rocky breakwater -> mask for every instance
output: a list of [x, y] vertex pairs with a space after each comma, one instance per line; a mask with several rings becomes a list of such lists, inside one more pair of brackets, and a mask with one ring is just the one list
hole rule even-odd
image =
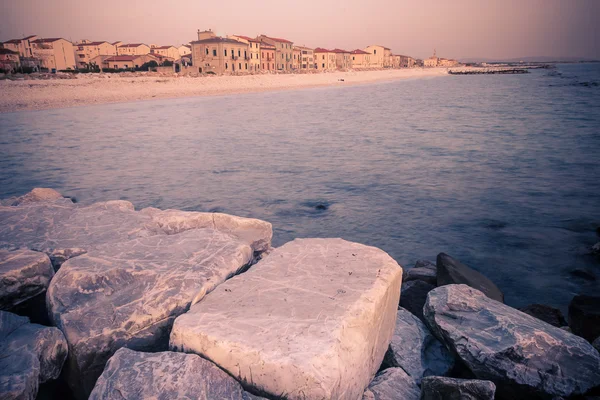
[[393, 334], [402, 278], [402, 268], [388, 255], [379, 249], [337, 239], [296, 239], [275, 250], [247, 272], [229, 280], [192, 307], [188, 312], [176, 319], [171, 335], [170, 346], [172, 350], [195, 353], [214, 362], [242, 383], [248, 390], [274, 398], [301, 399], [360, 399], [381, 364]]
[[58, 270], [50, 282], [47, 293], [47, 305], [52, 323], [62, 331], [68, 343], [69, 353], [64, 374], [76, 397], [87, 398], [110, 357], [121, 347], [153, 351], [166, 350], [173, 321], [228, 278], [244, 270], [263, 252], [269, 248], [272, 235], [272, 226], [267, 222], [222, 214], [186, 212], [148, 208], [138, 211], [128, 201], [111, 201], [82, 206], [49, 189], [39, 189], [19, 198], [5, 200], [0, 207], [0, 249], [33, 249], [47, 254]]

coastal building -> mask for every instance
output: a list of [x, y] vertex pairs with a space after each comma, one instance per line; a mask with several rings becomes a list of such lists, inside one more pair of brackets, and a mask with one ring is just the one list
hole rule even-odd
[[292, 65], [292, 69], [294, 70], [298, 70], [300, 69], [301, 55], [301, 51], [296, 45], [295, 47], [294, 45], [292, 55], [293, 53]]
[[275, 57], [275, 65], [277, 70], [288, 71], [292, 71], [293, 53], [293, 42], [285, 39], [279, 38], [275, 38], [264, 35], [260, 35], [258, 39], [261, 43], [265, 43], [275, 47], [276, 48]]
[[261, 66], [261, 44], [260, 40], [246, 36], [242, 35], [232, 35], [227, 37], [248, 44], [250, 57], [249, 62], [249, 71], [254, 72], [259, 71]]
[[182, 45], [177, 48], [178, 49], [179, 57], [181, 57], [192, 54], [191, 53], [191, 46], [182, 44]]
[[4, 48], [18, 53], [22, 57], [33, 57], [33, 52], [31, 42], [39, 38], [35, 35], [31, 35], [21, 39], [13, 39], [2, 43]]
[[351, 53], [348, 51], [337, 48], [331, 51], [336, 54], [336, 69], [341, 70], [346, 70], [352, 68], [352, 62]]
[[371, 57], [371, 53], [358, 49], [351, 51], [352, 68], [357, 69], [365, 69], [372, 68]]
[[379, 68], [386, 68], [391, 66], [391, 49], [383, 46], [377, 45], [371, 45], [363, 50], [371, 54], [371, 63], [372, 67]]
[[144, 54], [142, 55], [117, 55], [106, 58], [102, 61], [102, 68], [121, 69], [133, 69], [142, 67], [145, 64], [152, 61], [156, 61], [158, 64], [158, 60], [153, 55], [149, 54]]
[[5, 48], [0, 48], [0, 69], [4, 72], [12, 72], [18, 69], [20, 62], [20, 56], [18, 52]]
[[217, 74], [221, 74], [229, 72], [249, 72], [249, 44], [240, 41], [216, 36], [212, 31], [198, 31], [198, 36], [199, 40], [191, 42], [192, 50], [192, 63], [199, 73], [204, 73], [211, 72]]
[[122, 44], [117, 46], [117, 55], [142, 55], [149, 54], [151, 49], [148, 45], [141, 43], [134, 43], [132, 44]]
[[302, 70], [314, 69], [314, 49], [309, 48], [304, 46], [295, 46], [295, 49], [299, 49], [300, 55], [299, 68]]
[[410, 56], [400, 55], [400, 68], [412, 68], [416, 66], [416, 60]]
[[261, 58], [260, 57], [261, 64], [261, 69], [269, 71], [276, 70], [275, 63], [276, 47], [265, 43], [260, 43], [260, 50]]
[[124, 43], [121, 41], [115, 41], [117, 42], [112, 42], [111, 44], [116, 47], [118, 47], [122, 45]]
[[314, 51], [315, 65], [315, 69], [321, 71], [336, 70], [336, 65], [337, 56], [334, 51], [322, 48], [316, 48]]
[[93, 42], [87, 41], [83, 41], [75, 45], [75, 49], [76, 65], [78, 69], [84, 69], [89, 67], [92, 59], [100, 55], [106, 55], [108, 56], [117, 54], [115, 46], [106, 41], [97, 41]]
[[65, 39], [61, 38], [47, 38], [45, 39], [36, 39], [31, 42], [33, 57], [39, 59], [40, 61], [41, 68], [45, 68], [51, 71], [70, 70], [76, 69], [75, 54], [73, 44]]
[[424, 66], [427, 67], [454, 67], [459, 65], [460, 64], [457, 60], [451, 59], [441, 58], [437, 57], [437, 54], [435, 48], [432, 56], [427, 59], [423, 61]]
[[173, 61], [180, 58], [179, 50], [174, 46], [170, 45], [165, 45], [167, 46], [156, 46], [150, 49], [150, 54], [157, 55], [162, 57], [165, 58], [165, 57]]

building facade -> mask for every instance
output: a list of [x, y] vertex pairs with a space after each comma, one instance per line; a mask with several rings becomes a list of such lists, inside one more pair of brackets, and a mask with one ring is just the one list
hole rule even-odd
[[261, 69], [264, 71], [276, 71], [275, 57], [276, 59], [276, 47], [265, 43], [260, 43], [260, 49], [261, 59], [260, 57], [261, 65]]
[[174, 61], [180, 58], [179, 50], [174, 46], [168, 45], [166, 46], [159, 46], [152, 48], [151, 47], [150, 53], [152, 54], [156, 54], [165, 58], [172, 59], [170, 60]]
[[33, 48], [31, 43], [38, 38], [35, 34], [21, 39], [13, 39], [3, 43], [3, 47], [14, 52], [16, 52], [22, 57], [29, 57], [29, 58], [33, 57]]
[[198, 32], [198, 36], [204, 38], [191, 42], [192, 50], [192, 65], [196, 68], [198, 73], [203, 73], [212, 72], [216, 74], [244, 72], [249, 72], [249, 44], [233, 39], [218, 37], [214, 34], [208, 35], [204, 35], [204, 33], [213, 31], [205, 31], [203, 32]]
[[376, 45], [371, 45], [363, 50], [371, 54], [371, 61], [372, 67], [379, 68], [386, 68], [391, 66], [391, 50], [387, 47]]
[[351, 51], [352, 68], [357, 69], [366, 69], [374, 67], [371, 61], [371, 53], [358, 49]]
[[351, 69], [352, 67], [352, 60], [351, 53], [348, 51], [335, 48], [337, 49], [332, 50], [332, 52], [334, 52], [336, 56], [336, 69], [340, 70], [344, 70]]
[[320, 71], [336, 70], [336, 57], [337, 59], [336, 53], [331, 50], [326, 49], [322, 48], [317, 48], [314, 50], [315, 68]]
[[135, 43], [133, 44], [121, 44], [117, 46], [117, 55], [142, 55], [149, 54], [151, 49], [148, 45], [141, 43]]
[[5, 48], [0, 48], [0, 69], [5, 72], [11, 72], [15, 71], [19, 68], [20, 64], [20, 56], [18, 52]]
[[92, 59], [100, 55], [117, 55], [116, 48], [117, 47], [106, 41], [100, 41], [92, 42], [88, 41], [86, 42], [82, 42], [75, 45], [75, 49], [76, 65], [78, 69], [84, 69], [89, 67]]
[[[150, 54], [145, 54], [143, 55], [118, 55], [112, 56], [105, 58], [102, 62], [102, 68], [121, 69], [132, 69], [139, 68], [143, 65], [151, 61], [155, 61], [158, 63], [157, 59]], [[97, 59], [102, 56], [99, 56]]]
[[179, 57], [181, 57], [192, 54], [191, 53], [191, 46], [189, 45], [182, 45], [177, 48], [178, 49]]
[[296, 46], [294, 46], [293, 49], [292, 56], [293, 54], [292, 65], [292, 69], [294, 70], [298, 70], [300, 69], [301, 59], [301, 50]]
[[260, 71], [261, 67], [261, 44], [260, 40], [246, 36], [242, 35], [231, 35], [227, 37], [235, 40], [248, 44], [250, 57], [249, 64], [249, 71], [254, 72]]
[[314, 57], [314, 49], [309, 48], [304, 46], [295, 46], [300, 51], [300, 55], [299, 68], [302, 70], [307, 70], [314, 69], [315, 60]]
[[276, 50], [275, 55], [275, 65], [277, 70], [284, 71], [290, 71], [294, 68], [292, 67], [293, 59], [293, 42], [285, 39], [269, 37], [265, 35], [261, 35], [257, 38], [261, 43], [265, 43], [275, 47]]
[[76, 69], [75, 53], [73, 44], [65, 39], [61, 38], [48, 38], [46, 39], [37, 39], [31, 42], [33, 57], [39, 59], [41, 68], [45, 68], [51, 71], [68, 70], [72, 70]]

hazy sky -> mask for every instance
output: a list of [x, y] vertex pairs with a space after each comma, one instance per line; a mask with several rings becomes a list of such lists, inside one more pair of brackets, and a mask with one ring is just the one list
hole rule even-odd
[[436, 47], [440, 56], [458, 58], [472, 57], [491, 58], [508, 58], [530, 56], [556, 56], [600, 58], [600, 0], [301, 0], [235, 0], [219, 1], [185, 0], [171, 1], [135, 0], [0, 0], [0, 41], [35, 34], [45, 37], [63, 37], [73, 41], [84, 39], [179, 45], [196, 39], [196, 30], [211, 28], [220, 35], [237, 34], [252, 36], [262, 33], [291, 40], [296, 43], [316, 47], [355, 49], [372, 44], [380, 44], [392, 48], [393, 53], [410, 55], [421, 58], [428, 57]]

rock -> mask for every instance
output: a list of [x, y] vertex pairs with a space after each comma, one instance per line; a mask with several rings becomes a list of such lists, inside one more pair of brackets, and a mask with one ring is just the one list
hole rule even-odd
[[121, 348], [110, 358], [102, 374], [99, 378], [88, 400], [127, 400], [162, 399], [220, 399], [243, 400], [245, 395], [240, 384], [227, 374], [212, 363], [196, 355], [171, 352], [147, 353], [134, 351], [126, 348]]
[[496, 388], [493, 382], [484, 380], [467, 380], [444, 377], [432, 376], [423, 379], [421, 386], [421, 400], [494, 400]]
[[63, 199], [63, 197], [60, 193], [53, 189], [49, 188], [35, 188], [30, 192], [25, 195], [19, 197], [6, 199], [0, 202], [0, 205], [12, 206], [16, 206], [48, 201], [52, 201], [60, 199]]
[[412, 280], [402, 284], [400, 300], [400, 306], [406, 309], [423, 321], [423, 307], [426, 301], [427, 295], [429, 291], [436, 287], [421, 280]]
[[600, 352], [600, 335], [599, 337], [595, 339], [592, 343], [593, 347], [599, 352]]
[[362, 398], [364, 400], [419, 400], [420, 396], [420, 390], [416, 382], [400, 368], [389, 368], [379, 373], [373, 380], [365, 391]]
[[413, 269], [424, 268], [433, 270], [437, 270], [437, 267], [435, 262], [428, 260], [417, 260]]
[[0, 248], [13, 246], [39, 249], [48, 254], [57, 265], [62, 264], [48, 288], [47, 299], [51, 320], [66, 335], [71, 355], [65, 369], [65, 375], [77, 398], [87, 398], [110, 356], [121, 347], [127, 346], [135, 350], [166, 351], [171, 326], [175, 318], [229, 277], [247, 268], [260, 253], [270, 245], [273, 227], [267, 222], [221, 214], [185, 212], [149, 208], [136, 212], [132, 204], [125, 201], [109, 201], [85, 206], [62, 199], [0, 208]]
[[406, 310], [400, 308], [397, 313], [396, 325], [390, 345], [383, 362], [384, 368], [395, 367], [400, 367], [419, 384], [423, 377], [433, 375], [445, 375], [454, 367], [454, 359], [442, 343], [435, 338], [418, 318]]
[[584, 338], [590, 342], [600, 335], [600, 296], [596, 296], [578, 295], [573, 298], [569, 305], [569, 325], [571, 328], [573, 333]]
[[578, 268], [570, 271], [570, 274], [575, 277], [590, 281], [596, 281], [596, 278], [597, 279], [595, 275], [592, 271], [585, 269]]
[[599, 242], [592, 246], [591, 250], [593, 254], [600, 254], [600, 242]]
[[8, 312], [0, 311], [0, 394], [2, 399], [35, 399], [38, 391], [39, 384], [58, 377], [67, 356], [67, 343], [62, 333], [57, 328], [38, 325], [29, 323], [29, 319]]
[[480, 379], [490, 380], [494, 382], [500, 395], [510, 399], [567, 396], [582, 394], [600, 383], [600, 355], [585, 340], [487, 297], [483, 293], [465, 285], [446, 285], [430, 291], [424, 310], [425, 319], [433, 334], [441, 340]]
[[406, 271], [404, 279], [404, 282], [409, 282], [415, 280], [420, 280], [435, 286], [437, 283], [437, 270], [429, 267], [415, 267]]
[[532, 304], [519, 309], [519, 310], [529, 315], [539, 319], [551, 325], [558, 327], [566, 326], [567, 323], [561, 311], [555, 308], [546, 305], [540, 304]]
[[0, 310], [8, 310], [44, 292], [45, 292], [54, 273], [50, 260], [46, 254], [29, 250], [23, 250], [9, 251], [0, 249]]
[[248, 271], [225, 282], [175, 321], [171, 335], [170, 346], [172, 350], [196, 353], [214, 362], [254, 392], [295, 399], [335, 399], [360, 397], [380, 366], [394, 330], [402, 274], [402, 270], [391, 257], [379, 249], [337, 239], [297, 239], [278, 248]]
[[497, 301], [504, 302], [504, 295], [492, 281], [480, 273], [468, 267], [444, 253], [440, 253], [437, 257], [437, 285], [440, 286], [451, 284], [465, 284], [482, 292], [487, 296]]

